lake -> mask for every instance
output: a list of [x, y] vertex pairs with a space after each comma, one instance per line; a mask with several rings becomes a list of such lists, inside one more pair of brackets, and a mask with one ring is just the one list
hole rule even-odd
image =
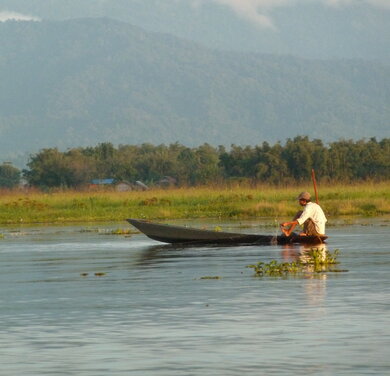
[[[140, 234], [130, 236], [110, 235], [112, 229], [132, 227], [124, 222], [100, 225], [19, 227], [2, 227], [0, 231], [4, 236], [0, 241], [0, 343], [1, 375], [72, 375], [85, 376], [108, 375], [289, 375], [294, 374], [317, 375], [390, 375], [390, 221], [382, 218], [328, 228], [328, 250], [340, 249], [340, 268], [349, 272], [282, 278], [253, 276], [253, 270], [245, 266], [261, 261], [297, 259], [301, 251], [300, 247], [266, 246], [181, 248], [164, 247]], [[260, 228], [253, 222], [229, 222], [221, 226], [226, 231], [277, 233], [274, 228]], [[217, 279], [200, 279], [203, 277], [221, 277]]]

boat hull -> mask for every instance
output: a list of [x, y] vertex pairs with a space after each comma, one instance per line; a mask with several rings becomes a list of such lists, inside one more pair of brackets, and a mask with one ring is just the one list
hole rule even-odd
[[178, 226], [157, 223], [134, 219], [127, 219], [127, 221], [151, 239], [162, 242], [171, 244], [206, 245], [220, 244], [233, 245], [251, 245], [290, 244], [294, 243], [311, 244], [322, 244], [327, 238], [327, 236], [306, 236], [292, 235], [288, 237], [282, 235], [278, 236], [221, 232]]

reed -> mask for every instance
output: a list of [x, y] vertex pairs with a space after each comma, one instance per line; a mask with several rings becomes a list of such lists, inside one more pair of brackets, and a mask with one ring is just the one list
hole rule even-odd
[[[298, 193], [305, 190], [312, 191], [310, 184], [291, 187], [275, 187], [264, 185], [253, 187], [245, 186], [228, 187], [224, 186], [179, 188], [164, 190], [158, 189], [142, 192], [114, 192], [60, 191], [48, 193], [33, 191], [2, 191], [0, 197], [0, 224], [29, 223], [54, 223], [116, 221], [131, 217], [149, 219], [212, 218], [227, 219], [231, 218], [290, 217], [299, 209], [295, 198]], [[329, 217], [351, 216], [377, 216], [390, 214], [390, 182], [377, 184], [335, 185], [320, 186], [320, 203]]]

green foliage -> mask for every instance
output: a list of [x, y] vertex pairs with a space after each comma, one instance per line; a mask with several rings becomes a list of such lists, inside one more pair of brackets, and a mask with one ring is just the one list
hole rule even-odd
[[217, 280], [222, 279], [222, 277], [218, 276], [204, 276], [199, 278], [202, 280]]
[[339, 254], [339, 250], [336, 250], [332, 253], [327, 250], [319, 248], [313, 248], [304, 253], [299, 260], [291, 262], [286, 262], [280, 263], [274, 259], [268, 263], [260, 262], [256, 264], [246, 266], [249, 268], [253, 268], [256, 276], [277, 276], [298, 275], [302, 275], [308, 273], [336, 272], [341, 270], [333, 269], [334, 265], [338, 264], [337, 258]]
[[12, 188], [18, 185], [20, 181], [20, 178], [21, 174], [20, 170], [13, 166], [7, 163], [3, 163], [0, 167], [0, 188]]
[[310, 265], [314, 266], [314, 271], [323, 271], [323, 267], [329, 268], [329, 266], [333, 265], [338, 264], [337, 258], [339, 254], [339, 250], [337, 249], [332, 253], [326, 249], [316, 248], [311, 248], [307, 253], [307, 258], [303, 258], [300, 262], [304, 265]]
[[[122, 145], [117, 148], [110, 143], [103, 143], [94, 147], [71, 149], [63, 153], [55, 149], [44, 149], [31, 157], [24, 175], [31, 185], [43, 187], [76, 187], [88, 184], [93, 179], [113, 178], [119, 181], [133, 181], [140, 180], [150, 184], [156, 183], [165, 176], [173, 176], [180, 185], [197, 185], [221, 182], [223, 179], [231, 181], [235, 179], [276, 184], [307, 181], [310, 177], [311, 168], [315, 168], [319, 180], [344, 181], [358, 181], [367, 180], [384, 181], [390, 179], [390, 139], [384, 139], [378, 143], [375, 139], [356, 141], [339, 141], [326, 146], [321, 141], [299, 136], [293, 139], [288, 139], [285, 145], [278, 143], [272, 146], [267, 143], [253, 147], [249, 146], [244, 147], [233, 145], [229, 151], [222, 147], [215, 148], [206, 143], [198, 147], [190, 148], [179, 144], [159, 145], [143, 144], [139, 146], [129, 145]], [[373, 212], [376, 208], [367, 208], [367, 212]]]

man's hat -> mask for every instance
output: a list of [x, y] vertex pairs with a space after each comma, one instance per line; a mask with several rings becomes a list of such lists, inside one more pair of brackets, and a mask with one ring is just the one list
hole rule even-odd
[[301, 192], [297, 198], [298, 200], [302, 200], [300, 199], [308, 201], [311, 199], [311, 196], [309, 192]]

